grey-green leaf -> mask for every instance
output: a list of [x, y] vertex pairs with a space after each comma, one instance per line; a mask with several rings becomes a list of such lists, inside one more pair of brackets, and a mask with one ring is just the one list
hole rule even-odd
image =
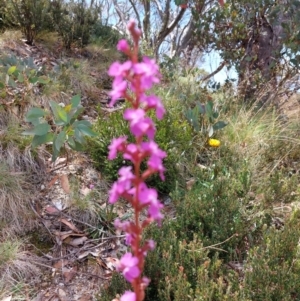
[[65, 131], [61, 131], [56, 138], [54, 142], [55, 148], [59, 151], [61, 147], [62, 147], [66, 140], [66, 133]]
[[30, 109], [26, 115], [25, 120], [25, 121], [29, 122], [33, 122], [32, 121], [45, 116], [46, 114], [47, 113], [43, 110], [39, 108], [33, 108], [31, 109]]
[[226, 125], [227, 127], [227, 123], [223, 121], [219, 121], [213, 125], [213, 129], [216, 131], [217, 130], [219, 130], [225, 127]]
[[80, 103], [80, 96], [78, 95], [76, 95], [72, 97], [71, 102], [73, 108], [79, 107], [78, 106]]
[[50, 125], [46, 123], [36, 125], [34, 128], [27, 130], [26, 130], [21, 134], [26, 135], [34, 135], [41, 136], [46, 134], [51, 129]]
[[53, 133], [47, 133], [47, 134], [40, 136], [34, 136], [33, 140], [32, 141], [32, 147], [34, 148], [42, 144], [43, 144], [53, 141], [53, 137], [54, 137]]

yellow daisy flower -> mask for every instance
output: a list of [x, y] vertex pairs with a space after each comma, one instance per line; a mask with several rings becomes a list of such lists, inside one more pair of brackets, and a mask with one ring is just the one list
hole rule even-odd
[[212, 147], [219, 147], [221, 143], [220, 140], [214, 139], [212, 139], [212, 138], [208, 140], [208, 144]]

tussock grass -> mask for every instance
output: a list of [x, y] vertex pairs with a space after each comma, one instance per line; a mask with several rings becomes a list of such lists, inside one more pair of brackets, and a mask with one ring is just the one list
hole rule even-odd
[[8, 296], [12, 294], [14, 299], [12, 300], [29, 300], [26, 297], [27, 292], [24, 291], [24, 283], [30, 281], [32, 278], [41, 273], [40, 266], [42, 260], [35, 255], [25, 250], [24, 241], [17, 239], [8, 239], [5, 241], [0, 243], [0, 297], [1, 299]]

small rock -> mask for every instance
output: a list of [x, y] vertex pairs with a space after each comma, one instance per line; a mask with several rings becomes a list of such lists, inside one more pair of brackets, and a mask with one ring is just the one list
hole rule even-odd
[[41, 190], [42, 192], [45, 188], [45, 185], [41, 185]]

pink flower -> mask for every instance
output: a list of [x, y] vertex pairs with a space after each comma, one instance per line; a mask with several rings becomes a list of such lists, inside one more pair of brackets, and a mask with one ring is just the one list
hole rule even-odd
[[117, 156], [117, 152], [120, 151], [124, 150], [126, 141], [127, 141], [127, 137], [125, 135], [124, 137], [114, 138], [113, 139], [109, 147], [109, 152], [108, 159], [111, 160], [115, 159]]
[[134, 292], [130, 291], [125, 291], [125, 293], [121, 296], [120, 301], [136, 301], [136, 294]]
[[166, 156], [166, 153], [159, 148], [157, 144], [153, 141], [148, 141], [150, 142], [146, 142], [142, 143], [142, 149], [150, 154], [150, 157], [147, 163], [148, 167], [155, 171], [158, 171], [160, 174], [161, 179], [164, 180], [164, 174], [165, 169], [163, 165], [163, 160]]
[[125, 93], [127, 88], [127, 82], [122, 79], [123, 78], [117, 77], [116, 77], [113, 82], [112, 87], [112, 91], [108, 93], [111, 97], [111, 100], [109, 104], [109, 106], [113, 106], [116, 102], [118, 98], [122, 97]]
[[140, 275], [140, 271], [138, 267], [138, 263], [139, 261], [137, 257], [133, 256], [132, 255], [131, 253], [127, 253], [125, 254], [124, 254], [119, 263], [118, 270], [122, 272], [124, 276], [127, 281], [131, 282]]
[[154, 95], [149, 95], [151, 96], [145, 96], [141, 99], [146, 103], [146, 108], [149, 109], [154, 108], [156, 111], [156, 115], [159, 120], [161, 120], [163, 117], [165, 113], [165, 109], [161, 101], [158, 97]]
[[126, 109], [124, 113], [124, 119], [128, 120], [130, 123], [130, 129], [133, 134], [137, 137], [140, 137], [144, 135], [147, 135], [149, 139], [153, 139], [156, 131], [153, 121], [148, 117], [145, 117], [145, 112], [143, 109], [139, 108], [137, 109]]
[[128, 40], [122, 39], [118, 42], [117, 46], [117, 50], [118, 50], [122, 52], [127, 53], [130, 49], [127, 41]]
[[132, 180], [134, 179], [134, 175], [132, 173], [132, 168], [133, 167], [130, 166], [126, 167], [122, 167], [118, 172], [120, 176], [118, 180], [114, 183], [110, 191], [109, 198], [109, 202], [111, 203], [115, 203], [122, 194], [130, 189], [132, 185]]
[[153, 84], [155, 83], [159, 83], [160, 79], [159, 80], [160, 75], [158, 66], [155, 61], [154, 59], [150, 59], [147, 57], [143, 57], [143, 62], [134, 64], [133, 66], [133, 70], [135, 74], [137, 74], [141, 75], [141, 88], [145, 90], [152, 88]]
[[[114, 62], [110, 67], [108, 71], [108, 74], [113, 77], [117, 77], [125, 78], [132, 66], [132, 62], [130, 61], [126, 61], [126, 62], [122, 64], [119, 62]], [[122, 42], [121, 44], [123, 44]]]
[[159, 226], [161, 222], [164, 216], [163, 215], [160, 211], [163, 207], [163, 206], [157, 199], [153, 199], [149, 208], [148, 211], [149, 216], [158, 222]]

